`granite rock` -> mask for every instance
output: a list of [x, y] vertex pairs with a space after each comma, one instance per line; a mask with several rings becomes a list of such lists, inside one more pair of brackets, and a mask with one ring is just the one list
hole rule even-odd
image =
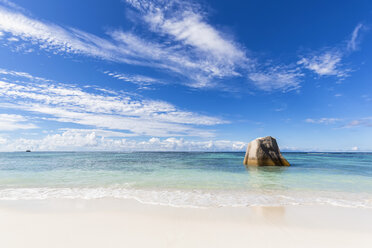
[[289, 162], [283, 157], [277, 144], [276, 139], [270, 136], [266, 136], [268, 137], [258, 138], [254, 140], [249, 143], [247, 148], [244, 160], [244, 165], [263, 166], [290, 166]]

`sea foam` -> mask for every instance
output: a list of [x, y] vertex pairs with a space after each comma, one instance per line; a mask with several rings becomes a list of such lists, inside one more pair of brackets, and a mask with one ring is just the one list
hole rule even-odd
[[372, 208], [372, 194], [329, 192], [312, 192], [276, 191], [254, 192], [241, 191], [185, 190], [158, 189], [154, 190], [148, 189], [139, 189], [119, 187], [79, 188], [9, 188], [0, 190], [0, 200], [34, 200], [57, 199], [85, 199], [85, 200], [106, 198], [125, 199], [133, 199], [145, 204], [163, 205], [177, 207], [190, 207], [197, 208], [222, 207], [270, 206], [303, 205], [327, 205], [357, 208]]

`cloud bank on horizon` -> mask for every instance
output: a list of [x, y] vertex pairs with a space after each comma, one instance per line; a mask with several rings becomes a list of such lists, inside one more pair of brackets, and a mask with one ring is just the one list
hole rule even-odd
[[[345, 30], [343, 38], [336, 43], [303, 52], [297, 48], [296, 54], [288, 59], [266, 58], [245, 45], [240, 37], [224, 31], [211, 21], [206, 7], [195, 1], [126, 0], [121, 2], [132, 28], [124, 28], [120, 26], [105, 27], [105, 33], [93, 32], [35, 16], [20, 3], [0, 0], [0, 34], [1, 50], [32, 57], [36, 60], [41, 56], [63, 57], [65, 64], [77, 58], [98, 65], [101, 76], [139, 86], [135, 92], [126, 89], [112, 90], [111, 85], [96, 85], [92, 83], [62, 83], [8, 67], [6, 60], [1, 60], [0, 79], [0, 146], [5, 150], [17, 150], [28, 145], [38, 150], [80, 149], [125, 150], [243, 150], [245, 142], [223, 139], [217, 140], [213, 137], [223, 136], [216, 129], [225, 129], [237, 122], [213, 111], [190, 111], [164, 100], [160, 100], [164, 95], [154, 96], [143, 96], [137, 91], [162, 86], [175, 85], [178, 91], [206, 91], [216, 95], [222, 92], [244, 92], [242, 88], [248, 88], [251, 95], [269, 94], [274, 95], [297, 94], [304, 91], [303, 84], [313, 77], [317, 80], [330, 79], [339, 82], [351, 77], [355, 70], [348, 58], [359, 50], [362, 36], [369, 28], [361, 22], [354, 24], [354, 30]], [[301, 119], [301, 123], [336, 125], [335, 128], [369, 127], [369, 116], [341, 117], [308, 116]], [[17, 138], [17, 133], [36, 131], [38, 138]], [[51, 134], [42, 134], [41, 130], [52, 126]], [[192, 97], [185, 100], [192, 102]]]

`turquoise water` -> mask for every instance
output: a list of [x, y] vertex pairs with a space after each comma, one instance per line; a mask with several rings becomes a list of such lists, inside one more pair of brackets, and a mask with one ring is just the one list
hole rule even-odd
[[180, 206], [206, 207], [211, 206], [230, 206], [316, 204], [326, 204], [350, 207], [372, 207], [372, 153], [283, 153], [292, 166], [290, 167], [255, 167], [245, 168], [242, 164], [244, 153], [145, 152], [125, 153], [95, 152], [32, 152], [30, 153], [0, 153], [0, 200], [66, 198], [75, 198], [92, 199], [106, 197], [134, 199], [146, 203]]

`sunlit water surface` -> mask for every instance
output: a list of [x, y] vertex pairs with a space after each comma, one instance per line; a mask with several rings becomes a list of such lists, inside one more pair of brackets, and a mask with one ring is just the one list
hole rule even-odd
[[40, 152], [18, 153], [0, 153], [0, 200], [33, 199], [64, 198], [72, 199], [76, 198], [91, 199], [107, 197], [134, 199], [145, 203], [197, 207], [222, 206], [247, 206], [258, 205], [262, 206], [327, 204], [348, 207], [372, 208], [372, 153], [283, 153], [292, 166], [288, 167], [245, 167], [242, 163], [245, 153], [146, 152], [124, 153], [98, 152]]

